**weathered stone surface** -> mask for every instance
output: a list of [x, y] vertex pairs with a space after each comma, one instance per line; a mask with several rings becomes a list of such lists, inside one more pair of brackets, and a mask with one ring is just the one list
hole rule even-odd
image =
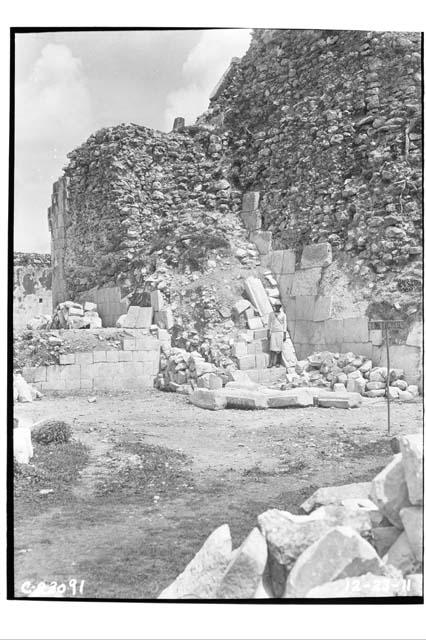
[[249, 191], [244, 193], [242, 199], [242, 212], [248, 212], [253, 211], [258, 209], [259, 205], [260, 193], [256, 191]]
[[402, 463], [406, 480], [410, 502], [414, 505], [423, 504], [423, 438], [421, 433], [401, 436], [399, 440], [402, 457]]
[[404, 530], [391, 546], [383, 558], [383, 562], [393, 566], [401, 571], [405, 575], [409, 573], [417, 571], [417, 562], [413, 551], [409, 543], [408, 536]]
[[220, 377], [213, 373], [207, 373], [200, 376], [197, 380], [197, 387], [213, 390], [221, 389], [223, 385], [223, 381]]
[[423, 511], [422, 507], [406, 507], [399, 512], [404, 526], [404, 530], [407, 535], [410, 546], [418, 562], [422, 562], [422, 549], [423, 527]]
[[315, 322], [328, 320], [331, 317], [332, 299], [330, 296], [317, 296], [314, 306], [313, 319]]
[[304, 269], [315, 267], [325, 267], [331, 264], [332, 260], [332, 249], [330, 243], [320, 243], [318, 244], [306, 245], [303, 250], [301, 262], [301, 268]]
[[321, 268], [317, 267], [313, 268], [309, 268], [295, 271], [292, 285], [291, 294], [292, 296], [303, 295], [311, 295], [316, 296], [318, 292], [318, 286], [321, 278], [322, 272]]
[[200, 389], [202, 388], [194, 390], [189, 396], [189, 401], [196, 406], [204, 409], [215, 410], [220, 410], [226, 408], [226, 397], [218, 395], [218, 391], [213, 391], [206, 389]]
[[401, 509], [410, 505], [402, 460], [402, 454], [397, 454], [391, 463], [384, 468], [373, 480], [371, 486], [370, 497], [390, 522], [400, 529], [404, 528], [399, 513]]
[[198, 552], [180, 575], [176, 578], [174, 582], [161, 592], [158, 599], [167, 599], [216, 598], [216, 592], [228, 566], [232, 550], [232, 544], [229, 526], [225, 524], [213, 531]]
[[268, 409], [267, 397], [262, 392], [249, 389], [241, 388], [237, 389], [226, 386], [226, 387], [215, 392], [217, 398], [219, 396], [225, 400], [227, 409], [245, 409], [249, 410], [254, 409]]
[[260, 255], [267, 255], [270, 253], [272, 244], [272, 233], [269, 231], [263, 231], [259, 230], [250, 233], [250, 241], [254, 243]]
[[217, 592], [217, 599], [240, 599], [253, 598], [258, 590], [260, 582], [266, 566], [267, 558], [267, 545], [264, 537], [256, 527], [251, 532], [241, 545], [239, 549], [238, 553], [228, 566], [219, 586]]
[[373, 547], [356, 532], [352, 528], [339, 526], [332, 529], [311, 545], [300, 555], [287, 578], [285, 596], [289, 598], [296, 597], [305, 597], [310, 590], [319, 585], [336, 580], [363, 575], [369, 572], [382, 576], [384, 572], [384, 566]]
[[262, 283], [260, 279], [252, 276], [249, 276], [245, 281], [245, 289], [252, 303], [259, 312], [260, 315], [263, 316], [267, 315], [272, 312], [272, 307], [268, 297]]
[[264, 392], [267, 397], [267, 401], [268, 407], [273, 408], [298, 407], [305, 407], [313, 405], [313, 398], [306, 389], [300, 388], [282, 391], [267, 389]]
[[396, 527], [392, 526], [384, 526], [380, 527], [376, 527], [372, 529], [372, 544], [381, 558], [388, 552], [391, 547], [396, 541], [401, 534], [401, 530]]
[[312, 589], [306, 594], [306, 598], [346, 598], [369, 597], [386, 597], [403, 596], [408, 595], [405, 580], [401, 577], [395, 577], [381, 576], [371, 573], [367, 573], [358, 577], [350, 577], [323, 584]]
[[332, 407], [346, 409], [357, 408], [361, 406], [362, 402], [362, 396], [358, 393], [346, 393], [341, 395], [331, 392], [326, 394], [325, 393], [320, 396], [318, 400], [318, 405], [321, 407], [328, 408]]

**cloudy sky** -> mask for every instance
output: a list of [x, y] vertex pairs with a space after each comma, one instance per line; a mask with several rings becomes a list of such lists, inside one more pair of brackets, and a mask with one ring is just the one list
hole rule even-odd
[[207, 108], [209, 95], [233, 56], [242, 56], [250, 44], [250, 30], [225, 30], [84, 32], [31, 34], [16, 34], [15, 120], [15, 251], [50, 252], [50, 240], [47, 224], [47, 208], [50, 203], [51, 185], [61, 173], [69, 151], [80, 144], [93, 132], [100, 128], [126, 122], [134, 122], [165, 131], [170, 130], [175, 116], [184, 116], [188, 124]]

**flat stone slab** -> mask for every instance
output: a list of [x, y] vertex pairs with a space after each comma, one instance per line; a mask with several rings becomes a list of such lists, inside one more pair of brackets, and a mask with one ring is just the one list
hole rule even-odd
[[401, 534], [401, 531], [397, 528], [393, 526], [384, 526], [382, 527], [377, 527], [372, 529], [372, 544], [381, 558], [385, 555], [396, 541]]
[[198, 552], [180, 575], [176, 578], [174, 582], [161, 592], [158, 599], [168, 599], [215, 598], [217, 590], [229, 564], [232, 550], [231, 534], [228, 525], [224, 524], [212, 532]]
[[324, 487], [320, 488], [300, 506], [305, 512], [309, 513], [315, 508], [323, 505], [332, 504], [341, 504], [341, 501], [345, 499], [356, 498], [368, 498], [371, 485], [371, 482], [353, 483], [337, 486]]
[[303, 387], [298, 389], [286, 390], [282, 391], [267, 389], [264, 392], [267, 397], [267, 403], [269, 408], [304, 407], [313, 406], [313, 397]]
[[332, 393], [322, 394], [318, 399], [318, 404], [320, 407], [329, 408], [333, 407], [336, 408], [348, 409], [357, 408], [361, 406], [362, 402], [362, 396], [358, 393], [352, 393], [348, 392], [345, 394], [339, 394], [330, 392]]
[[259, 312], [260, 315], [263, 316], [267, 315], [272, 312], [272, 306], [270, 302], [266, 292], [260, 279], [253, 276], [249, 276], [245, 281], [245, 289], [252, 303]]
[[262, 409], [268, 409], [267, 398], [263, 393], [248, 389], [238, 389], [226, 387], [215, 392], [217, 398], [225, 399], [227, 409], [243, 409], [247, 410]]
[[226, 397], [218, 395], [218, 391], [214, 391], [206, 389], [198, 388], [189, 395], [189, 399], [190, 403], [200, 408], [211, 410], [221, 410], [226, 408]]
[[315, 267], [325, 267], [331, 264], [332, 260], [332, 246], [328, 243], [318, 243], [320, 244], [309, 245], [305, 246], [302, 253], [301, 268], [304, 269]]

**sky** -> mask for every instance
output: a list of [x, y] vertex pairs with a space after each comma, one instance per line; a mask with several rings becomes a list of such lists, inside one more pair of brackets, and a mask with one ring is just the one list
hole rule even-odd
[[246, 29], [217, 30], [100, 32], [59, 32], [16, 35], [15, 78], [15, 174], [14, 251], [50, 253], [50, 238], [47, 222], [47, 210], [51, 200], [52, 184], [60, 176], [67, 161], [66, 154], [102, 127], [132, 122], [164, 131], [171, 130], [174, 118], [181, 115], [189, 125], [208, 107], [208, 97], [234, 56], [242, 57], [250, 43], [250, 30]]

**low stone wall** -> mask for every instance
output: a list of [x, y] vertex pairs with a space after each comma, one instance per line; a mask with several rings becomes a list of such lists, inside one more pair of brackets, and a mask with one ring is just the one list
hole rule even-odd
[[37, 367], [27, 367], [23, 369], [23, 375], [26, 381], [32, 383], [41, 391], [73, 391], [82, 390], [93, 391], [97, 390], [112, 391], [153, 387], [154, 379], [159, 370], [160, 350], [162, 341], [150, 335], [136, 332], [134, 336], [122, 339], [121, 350], [98, 350], [65, 354], [60, 356], [60, 364]]

